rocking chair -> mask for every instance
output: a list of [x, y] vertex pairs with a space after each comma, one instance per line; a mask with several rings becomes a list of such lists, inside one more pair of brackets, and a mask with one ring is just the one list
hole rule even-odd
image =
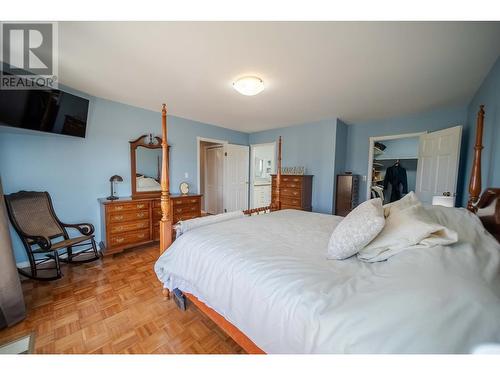
[[[99, 259], [100, 255], [98, 251], [94, 237], [94, 227], [91, 223], [73, 224], [64, 224], [56, 216], [49, 193], [47, 192], [22, 191], [5, 196], [6, 206], [11, 223], [22, 241], [26, 251], [30, 265], [29, 271], [18, 267], [18, 272], [26, 277], [38, 280], [54, 280], [62, 277], [60, 262], [75, 263], [82, 263], [89, 262]], [[81, 236], [70, 238], [66, 228], [73, 228], [80, 232]], [[43, 264], [47, 265], [48, 262], [52, 262], [54, 267], [38, 267]], [[47, 276], [41, 276], [51, 270]], [[57, 243], [52, 241], [58, 239]], [[80, 250], [83, 246], [87, 248]]]

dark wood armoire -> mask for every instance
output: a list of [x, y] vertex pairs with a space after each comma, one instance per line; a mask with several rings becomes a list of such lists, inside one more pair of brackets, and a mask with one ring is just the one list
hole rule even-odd
[[347, 174], [340, 174], [336, 177], [335, 208], [334, 213], [338, 216], [346, 216], [350, 212], [358, 205], [359, 197], [359, 175]]

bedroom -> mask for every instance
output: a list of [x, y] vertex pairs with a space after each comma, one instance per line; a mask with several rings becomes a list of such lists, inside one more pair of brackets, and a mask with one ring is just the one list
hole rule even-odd
[[[48, 22], [57, 38], [57, 86], [40, 90], [13, 87], [0, 89], [0, 172], [3, 200], [1, 288], [11, 297], [0, 300], [4, 328], [0, 332], [0, 348], [22, 338], [32, 353], [98, 354], [237, 353], [406, 353], [465, 354], [484, 349], [485, 344], [500, 343], [500, 327], [494, 317], [500, 311], [498, 229], [498, 198], [487, 199], [487, 188], [499, 188], [500, 22], [96, 22], [62, 21]], [[16, 55], [15, 36], [21, 24], [3, 22], [3, 36], [12, 33], [4, 60]], [[382, 331], [399, 320], [401, 333], [386, 340]], [[73, 254], [67, 254], [56, 235], [65, 238], [67, 227]], [[2, 77], [25, 76], [10, 62]], [[385, 319], [379, 316], [382, 309], [397, 310], [398, 315]], [[377, 186], [384, 191], [384, 202], [371, 195]], [[486, 221], [488, 232], [478, 218], [463, 208], [468, 206]], [[400, 139], [415, 140], [393, 153]], [[412, 291], [419, 301], [414, 307], [406, 291]], [[456, 318], [466, 305], [479, 306]], [[375, 143], [382, 144], [383, 154], [374, 155]], [[69, 228], [62, 223], [89, 223]], [[436, 317], [433, 321], [422, 318], [427, 313]], [[384, 300], [366, 307], [368, 301]], [[391, 183], [390, 174], [401, 180]]]

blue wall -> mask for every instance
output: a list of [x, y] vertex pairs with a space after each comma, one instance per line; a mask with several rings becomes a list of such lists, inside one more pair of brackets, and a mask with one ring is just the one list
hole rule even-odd
[[[45, 190], [51, 193], [56, 211], [63, 222], [92, 222], [96, 228], [96, 238], [100, 241], [100, 214], [97, 198], [109, 196], [109, 176], [117, 174], [125, 178], [123, 183], [116, 184], [116, 193], [121, 196], [130, 196], [130, 160], [129, 141], [145, 133], [161, 134], [161, 112], [154, 112], [86, 95], [72, 90], [67, 90], [90, 99], [90, 105], [86, 139], [4, 128], [0, 129], [0, 172], [5, 194], [23, 190]], [[171, 147], [171, 191], [176, 194], [180, 182], [186, 180], [192, 185], [192, 191], [197, 191], [197, 136], [226, 140], [231, 143], [248, 145], [248, 134], [176, 117], [168, 117], [169, 133], [169, 143]], [[16, 258], [18, 262], [26, 260], [23, 248], [16, 233], [12, 232]], [[189, 174], [189, 178], [184, 178], [185, 171]]]
[[[461, 159], [465, 160], [470, 154], [470, 150], [467, 149], [466, 142], [469, 136], [469, 125], [467, 121], [467, 106], [453, 107], [410, 116], [371, 121], [348, 125], [347, 146], [346, 169], [362, 176], [368, 176], [368, 159], [369, 137], [420, 132], [427, 131], [435, 131], [457, 125], [463, 125], [463, 129], [461, 153]], [[461, 165], [459, 171], [457, 193], [459, 203], [462, 192], [461, 186], [464, 178], [464, 171]], [[362, 181], [360, 185], [360, 201], [366, 200], [366, 181]]]
[[[468, 107], [467, 116], [467, 123], [471, 131], [467, 144], [468, 158], [462, 161], [463, 168], [466, 172], [466, 177], [462, 182], [462, 191], [467, 192], [473, 160], [472, 156], [475, 139], [475, 131], [477, 114], [480, 104], [485, 104], [485, 112], [483, 142], [484, 148], [482, 154], [482, 186], [483, 190], [488, 187], [500, 187], [500, 57], [490, 71], [479, 88]], [[466, 206], [467, 198], [467, 193], [462, 196], [462, 204]]]
[[250, 134], [249, 140], [250, 144], [265, 143], [275, 141], [280, 136], [282, 136], [283, 144], [282, 155], [283, 167], [304, 166], [306, 169], [306, 174], [314, 175], [313, 180], [312, 209], [316, 212], [332, 213], [334, 169], [334, 165], [336, 129], [336, 119], [334, 119], [275, 129]]

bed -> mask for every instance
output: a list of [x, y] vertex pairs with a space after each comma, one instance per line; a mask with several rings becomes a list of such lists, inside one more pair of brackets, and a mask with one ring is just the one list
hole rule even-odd
[[[480, 198], [480, 167], [483, 108], [479, 114], [474, 168], [471, 179], [469, 210], [426, 206], [430, 216], [459, 233], [458, 243], [423, 249], [408, 249], [384, 262], [366, 263], [354, 257], [341, 261], [326, 261], [325, 252], [331, 232], [343, 219], [336, 216], [281, 209], [279, 192], [271, 206], [246, 212], [246, 215], [200, 227], [187, 232], [173, 242], [168, 209], [168, 154], [164, 154], [162, 169], [162, 205], [163, 209], [160, 250], [165, 250], [154, 267], [168, 297], [169, 291], [177, 288], [240, 344], [248, 353], [469, 353], [479, 344], [500, 341], [500, 246], [493, 235], [498, 235], [500, 216], [498, 189], [488, 189]], [[166, 107], [163, 107], [163, 140], [166, 148]], [[281, 143], [280, 139], [277, 164], [281, 164]]]

